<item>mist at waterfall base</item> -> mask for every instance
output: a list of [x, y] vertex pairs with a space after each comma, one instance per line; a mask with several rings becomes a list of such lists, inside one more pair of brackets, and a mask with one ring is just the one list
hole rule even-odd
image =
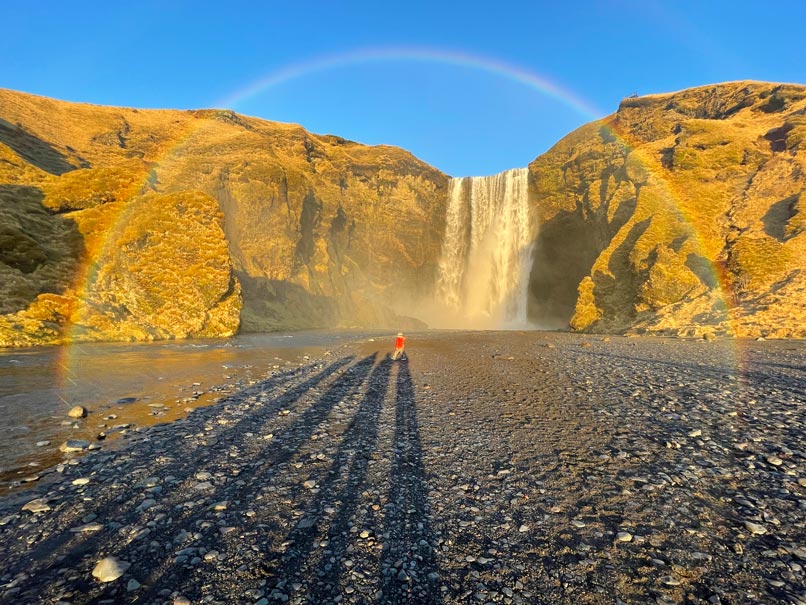
[[532, 263], [536, 226], [530, 212], [528, 196], [528, 168], [517, 168], [488, 177], [468, 177], [453, 179], [449, 185], [445, 232], [438, 267], [433, 308], [424, 310], [430, 326], [441, 328], [488, 329], [522, 329], [535, 327], [528, 321], [528, 286]]

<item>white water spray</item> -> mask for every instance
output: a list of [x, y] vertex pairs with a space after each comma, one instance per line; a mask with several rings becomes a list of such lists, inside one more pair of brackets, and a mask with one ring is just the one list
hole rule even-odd
[[450, 182], [445, 234], [438, 269], [437, 294], [439, 300], [456, 316], [451, 323], [475, 328], [527, 327], [527, 290], [533, 250], [533, 233], [528, 202], [528, 168], [510, 170], [490, 177], [469, 177], [454, 179]]

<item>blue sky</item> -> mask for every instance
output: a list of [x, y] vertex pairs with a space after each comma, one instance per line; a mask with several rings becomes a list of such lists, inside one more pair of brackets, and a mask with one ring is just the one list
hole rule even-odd
[[[803, 0], [753, 1], [636, 0], [540, 2], [368, 2], [231, 1], [225, 2], [38, 2], [5, 0], [0, 7], [0, 18], [6, 25], [0, 38], [0, 86], [75, 101], [127, 106], [187, 109], [226, 105], [245, 114], [301, 124], [313, 132], [336, 134], [365, 143], [399, 145], [453, 176], [488, 174], [526, 164], [576, 127], [614, 111], [623, 96], [671, 91], [714, 82], [747, 79], [806, 83], [806, 4]], [[277, 73], [271, 86], [243, 90]], [[464, 63], [444, 57], [468, 57]]]

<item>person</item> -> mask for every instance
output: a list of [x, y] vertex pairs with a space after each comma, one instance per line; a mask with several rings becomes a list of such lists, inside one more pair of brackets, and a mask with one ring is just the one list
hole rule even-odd
[[404, 352], [405, 344], [405, 338], [402, 332], [398, 332], [395, 342], [395, 350], [392, 356], [392, 360], [405, 359], [405, 350]]

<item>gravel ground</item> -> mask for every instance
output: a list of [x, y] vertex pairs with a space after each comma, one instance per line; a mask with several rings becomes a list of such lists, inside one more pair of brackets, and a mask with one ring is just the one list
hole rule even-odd
[[806, 344], [801, 342], [697, 341], [587, 337], [541, 332], [410, 334], [407, 362], [392, 362], [381, 342], [346, 344], [303, 366], [274, 373], [181, 420], [133, 432], [122, 445], [68, 460], [32, 489], [0, 499], [0, 600], [4, 603], [374, 603], [685, 604], [806, 603]]

